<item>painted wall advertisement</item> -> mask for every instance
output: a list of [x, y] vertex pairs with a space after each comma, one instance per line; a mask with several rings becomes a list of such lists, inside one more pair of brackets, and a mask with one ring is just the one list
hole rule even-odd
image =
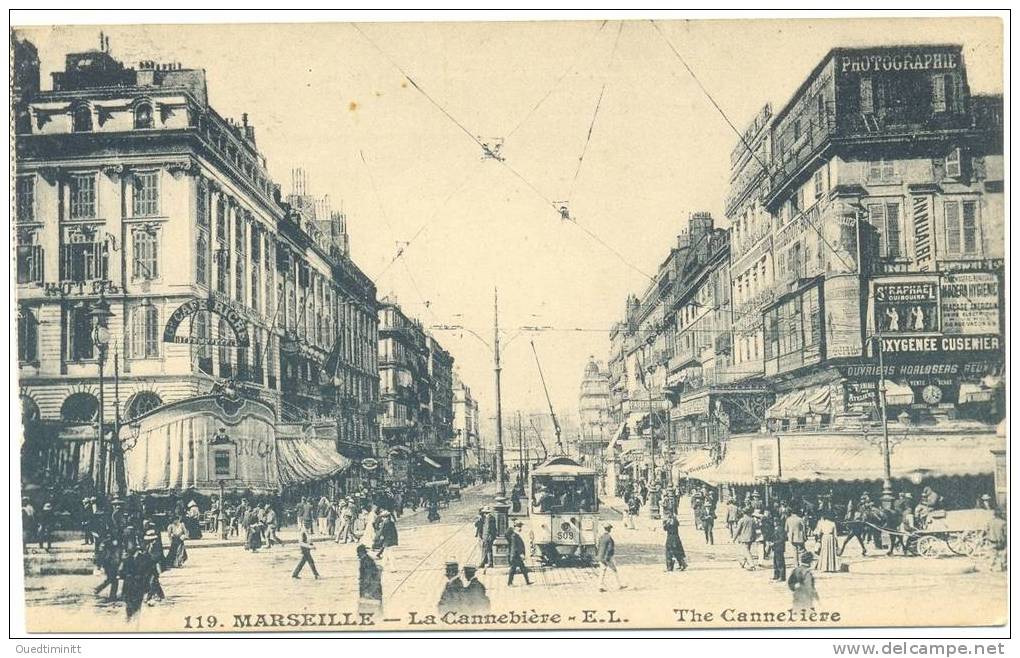
[[824, 287], [824, 304], [826, 335], [826, 358], [844, 358], [860, 356], [862, 352], [862, 344], [860, 320], [860, 284], [855, 274], [846, 276], [834, 276], [826, 279]]
[[944, 334], [994, 334], [999, 332], [1000, 287], [998, 278], [994, 273], [980, 272], [963, 272], [959, 273], [947, 273], [941, 283], [941, 291], [942, 329]]
[[874, 326], [884, 335], [908, 333], [939, 333], [939, 286], [937, 278], [920, 279], [915, 277], [901, 279], [884, 279], [873, 283], [872, 293]]

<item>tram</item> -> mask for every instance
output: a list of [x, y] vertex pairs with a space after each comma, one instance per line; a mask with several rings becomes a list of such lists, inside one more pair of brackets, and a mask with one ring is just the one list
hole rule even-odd
[[595, 559], [598, 530], [599, 501], [596, 486], [597, 472], [565, 456], [555, 456], [532, 469], [530, 476], [529, 517], [532, 552], [549, 565], [569, 563], [591, 563]]

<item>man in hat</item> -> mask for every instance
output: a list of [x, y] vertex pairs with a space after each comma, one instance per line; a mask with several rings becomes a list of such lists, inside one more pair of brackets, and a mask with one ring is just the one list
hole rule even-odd
[[465, 583], [462, 595], [462, 607], [465, 612], [476, 613], [487, 613], [490, 609], [490, 601], [485, 586], [476, 578], [476, 568], [471, 566], [465, 566], [463, 569], [463, 579]]
[[104, 581], [94, 588], [95, 594], [99, 595], [106, 586], [110, 588], [108, 600], [113, 601], [117, 599], [118, 593], [120, 570], [122, 558], [119, 538], [108, 535], [100, 539], [97, 544], [97, 563], [105, 575]]
[[143, 537], [145, 549], [144, 554], [137, 557], [137, 564], [145, 591], [145, 601], [151, 605], [154, 598], [160, 602], [166, 598], [160, 582], [159, 577], [164, 559], [160, 534], [156, 530], [153, 523], [146, 521]]
[[838, 552], [839, 557], [843, 554], [844, 550], [851, 540], [856, 538], [860, 546], [862, 556], [866, 556], [867, 552], [864, 540], [867, 527], [865, 513], [870, 500], [869, 496], [865, 493], [861, 497], [859, 504], [854, 508], [852, 498], [848, 503], [845, 521], [845, 526], [848, 533], [843, 543]]
[[298, 543], [301, 554], [301, 558], [294, 570], [291, 578], [298, 579], [303, 568], [307, 563], [317, 581], [320, 577], [311, 552], [314, 548], [311, 537], [312, 531], [310, 527], [306, 527], [302, 525], [299, 531], [299, 541]]
[[666, 509], [666, 517], [663, 523], [663, 529], [666, 533], [665, 546], [665, 551], [666, 571], [672, 572], [674, 567], [674, 561], [681, 572], [687, 567], [685, 553], [679, 533], [679, 522], [672, 510]]
[[480, 539], [481, 545], [481, 562], [479, 566], [484, 574], [489, 566], [494, 568], [493, 546], [497, 535], [497, 521], [492, 506], [486, 506], [483, 510], [483, 522]]
[[755, 570], [757, 567], [756, 559], [751, 549], [755, 541], [756, 533], [755, 521], [752, 515], [752, 509], [749, 505], [743, 511], [735, 532], [734, 541], [740, 545], [740, 564], [742, 568], [749, 570]]
[[381, 575], [382, 571], [367, 549], [363, 544], [359, 544], [355, 550], [359, 561], [359, 600], [358, 611], [362, 614], [383, 614], [383, 604]]
[[382, 520], [376, 535], [375, 543], [377, 550], [377, 558], [384, 559], [384, 565], [388, 568], [392, 566], [392, 551], [386, 551], [387, 548], [398, 546], [398, 533], [392, 513], [387, 510], [383, 510], [380, 515]]
[[450, 612], [458, 612], [462, 607], [465, 588], [459, 574], [459, 566], [456, 562], [450, 561], [445, 564], [445, 575], [447, 580], [438, 602], [437, 608], [440, 615]]
[[599, 588], [601, 592], [606, 592], [605, 583], [607, 572], [611, 571], [616, 581], [617, 588], [621, 590], [627, 587], [621, 583], [615, 561], [615, 542], [611, 534], [613, 527], [611, 523], [606, 523], [603, 527], [604, 532], [599, 538], [597, 542], [597, 550], [596, 559], [602, 566]]
[[526, 584], [530, 585], [529, 573], [524, 562], [524, 558], [526, 551], [526, 545], [520, 533], [523, 527], [523, 523], [520, 520], [514, 521], [513, 528], [508, 529], [506, 536], [509, 548], [509, 566], [508, 585], [512, 587], [514, 577], [516, 573], [521, 573], [525, 579]]
[[49, 552], [52, 547], [52, 527], [54, 520], [54, 512], [52, 502], [46, 501], [37, 516], [37, 537], [38, 547]]

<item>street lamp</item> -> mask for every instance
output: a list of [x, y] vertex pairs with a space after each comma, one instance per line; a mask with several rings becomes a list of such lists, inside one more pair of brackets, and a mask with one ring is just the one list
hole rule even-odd
[[98, 493], [105, 496], [106, 492], [106, 458], [104, 416], [105, 399], [104, 394], [104, 365], [110, 342], [109, 319], [113, 317], [109, 303], [102, 296], [93, 304], [89, 313], [94, 323], [92, 339], [98, 353], [99, 401], [98, 423], [99, 427], [98, 438], [98, 465], [95, 477], [95, 485]]

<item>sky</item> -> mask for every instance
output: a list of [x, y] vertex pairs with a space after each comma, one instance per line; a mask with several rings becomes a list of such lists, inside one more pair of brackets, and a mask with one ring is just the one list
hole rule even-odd
[[[972, 93], [1002, 93], [1002, 25], [998, 19], [711, 20], [659, 22], [661, 33], [648, 21], [469, 23], [416, 23], [35, 27], [19, 30], [39, 48], [45, 88], [51, 71], [62, 70], [64, 53], [96, 48], [101, 30], [110, 38], [111, 54], [130, 65], [148, 59], [206, 70], [210, 102], [222, 116], [237, 118], [246, 111], [273, 178], [288, 193], [293, 167], [305, 168], [313, 194], [326, 194], [347, 213], [353, 259], [377, 283], [379, 298], [389, 295], [426, 326], [464, 326], [466, 330], [434, 330], [434, 335], [454, 355], [458, 372], [479, 400], [484, 420], [495, 414], [492, 351], [494, 291], [499, 288], [499, 324], [503, 330], [503, 411], [544, 409], [545, 400], [529, 341], [534, 340], [558, 416], [577, 416], [579, 385], [589, 356], [607, 360], [611, 325], [622, 318], [627, 294], [641, 294], [693, 211], [709, 210], [721, 227], [734, 132], [662, 37], [667, 37], [729, 120], [741, 130], [767, 101], [778, 110], [828, 50], [834, 47], [919, 43], [962, 43]], [[476, 138], [488, 144], [503, 137], [503, 162], [485, 158]], [[566, 200], [575, 222], [564, 222], [553, 207]], [[548, 327], [537, 334], [517, 331], [524, 326]]]

